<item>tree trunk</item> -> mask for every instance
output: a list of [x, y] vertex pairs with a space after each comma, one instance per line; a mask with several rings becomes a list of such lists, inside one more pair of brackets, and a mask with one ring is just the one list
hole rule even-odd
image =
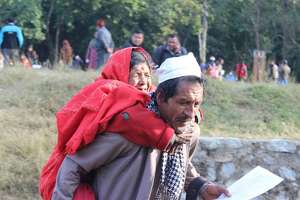
[[283, 41], [282, 50], [282, 55], [285, 59], [287, 56], [289, 46], [289, 42], [288, 40], [290, 32], [292, 28], [293, 27], [289, 27], [289, 22], [288, 24], [289, 19], [288, 14], [289, 11], [288, 6], [288, 2], [287, 0], [283, 0], [283, 16], [281, 17], [282, 23], [281, 21], [282, 25], [283, 38], [282, 43]]
[[54, 49], [54, 63], [57, 64], [59, 63], [59, 38], [60, 40], [59, 36], [60, 38], [61, 29], [64, 19], [64, 13], [58, 20], [56, 26], [55, 40]]
[[54, 54], [54, 64], [58, 64], [59, 60], [59, 38], [61, 26], [61, 24], [59, 21], [57, 27], [55, 37]]
[[260, 27], [260, 8], [259, 3], [258, 1], [260, 0], [256, 0], [255, 2], [256, 14], [256, 19], [254, 25], [255, 37], [256, 49], [259, 50], [260, 50], [261, 46], [260, 48], [260, 29], [259, 31]]
[[208, 22], [208, 5], [207, 0], [204, 0], [203, 5], [203, 16], [201, 18], [201, 30], [200, 28], [198, 36], [199, 48], [199, 53], [201, 65], [202, 64], [206, 62], [206, 50], [207, 40]]
[[[53, 63], [54, 59], [54, 55], [53, 38], [51, 36], [50, 29], [51, 19], [53, 12], [54, 8], [55, 0], [51, 0], [49, 11], [47, 15], [46, 24], [46, 38], [49, 50], [49, 59], [50, 63], [54, 64]], [[52, 69], [52, 66], [48, 66], [51, 67]]]

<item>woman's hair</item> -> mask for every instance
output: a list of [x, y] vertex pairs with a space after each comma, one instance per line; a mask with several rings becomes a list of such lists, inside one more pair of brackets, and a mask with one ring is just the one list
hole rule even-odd
[[135, 66], [146, 62], [148, 65], [150, 67], [147, 59], [145, 55], [142, 55], [144, 54], [138, 51], [133, 50], [131, 54], [130, 69]]

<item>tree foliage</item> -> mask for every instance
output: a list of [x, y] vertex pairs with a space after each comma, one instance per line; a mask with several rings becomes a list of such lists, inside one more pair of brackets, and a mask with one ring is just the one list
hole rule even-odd
[[[133, 30], [139, 28], [145, 32], [145, 48], [152, 53], [153, 48], [163, 43], [167, 34], [176, 32], [180, 36], [182, 44], [197, 55], [199, 46], [197, 36], [201, 28], [201, 18], [203, 14], [203, 0], [109, 0], [83, 0], [79, 1], [73, 0], [66, 1], [62, 0], [0, 0], [1, 5], [0, 12], [1, 18], [14, 17], [23, 29], [27, 43], [42, 44], [41, 49], [49, 48], [50, 59], [54, 60], [62, 40], [67, 38], [71, 43], [75, 52], [83, 56], [89, 41], [93, 36], [96, 20], [101, 16], [105, 16], [107, 20], [107, 26], [111, 31], [117, 47], [121, 46], [130, 36]], [[244, 58], [250, 65], [252, 58], [253, 49], [267, 50], [268, 57], [273, 57], [278, 60], [285, 58], [289, 60], [294, 74], [300, 79], [300, 59], [298, 55], [300, 46], [300, 25], [300, 1], [292, 0], [275, 0], [271, 1], [255, 0], [206, 0], [209, 8], [207, 45], [208, 55], [222, 55], [226, 60], [225, 68], [229, 68]]]
[[251, 0], [240, 0], [236, 1], [224, 0], [225, 1], [211, 0], [211, 6], [213, 19], [210, 24], [208, 43], [209, 50], [209, 54], [219, 54], [224, 56], [227, 62], [227, 69], [232, 68], [234, 64], [244, 58], [250, 65], [252, 60], [252, 53], [254, 49], [266, 50], [269, 59], [274, 59], [278, 62], [284, 58], [289, 60], [294, 74], [300, 79], [300, 69], [296, 66], [300, 65], [299, 50], [299, 41], [300, 27], [298, 26], [300, 18], [300, 1], [275, 0], [271, 1]]
[[27, 39], [33, 40], [40, 41], [44, 39], [44, 35], [43, 31], [44, 25], [41, 20], [43, 14], [39, 0], [28, 0], [24, 1], [20, 0], [0, 0], [0, 4], [1, 6], [0, 11], [0, 15], [3, 21], [7, 18], [14, 18], [17, 22], [23, 29], [23, 31]]

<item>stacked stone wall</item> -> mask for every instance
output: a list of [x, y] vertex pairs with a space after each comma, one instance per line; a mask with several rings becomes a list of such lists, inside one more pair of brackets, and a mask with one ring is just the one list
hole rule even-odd
[[284, 178], [284, 181], [263, 195], [257, 198], [257, 200], [300, 200], [300, 141], [284, 140], [279, 139], [267, 140], [245, 140], [233, 138], [221, 138], [201, 137], [199, 145], [193, 157], [193, 162], [202, 176], [206, 177], [210, 180], [228, 186], [230, 185], [241, 177], [255, 167], [259, 165]]

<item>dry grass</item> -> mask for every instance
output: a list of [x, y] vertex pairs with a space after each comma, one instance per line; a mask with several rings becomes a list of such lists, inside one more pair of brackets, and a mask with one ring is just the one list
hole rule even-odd
[[247, 138], [300, 138], [300, 102], [300, 84], [291, 84], [287, 86], [280, 86], [276, 84], [266, 83], [258, 83], [254, 84], [246, 83], [241, 83], [221, 82], [209, 80], [208, 83], [207, 94], [203, 105], [206, 115], [202, 129], [204, 134], [214, 136], [227, 136]]
[[84, 85], [92, 81], [96, 76], [96, 72], [68, 71], [51, 71], [47, 70], [31, 71], [17, 67], [0, 71], [0, 128], [1, 132], [0, 137], [0, 199], [39, 199], [38, 190], [38, 178], [40, 169], [45, 162], [55, 142], [56, 137], [55, 116], [55, 112], [77, 91]]

